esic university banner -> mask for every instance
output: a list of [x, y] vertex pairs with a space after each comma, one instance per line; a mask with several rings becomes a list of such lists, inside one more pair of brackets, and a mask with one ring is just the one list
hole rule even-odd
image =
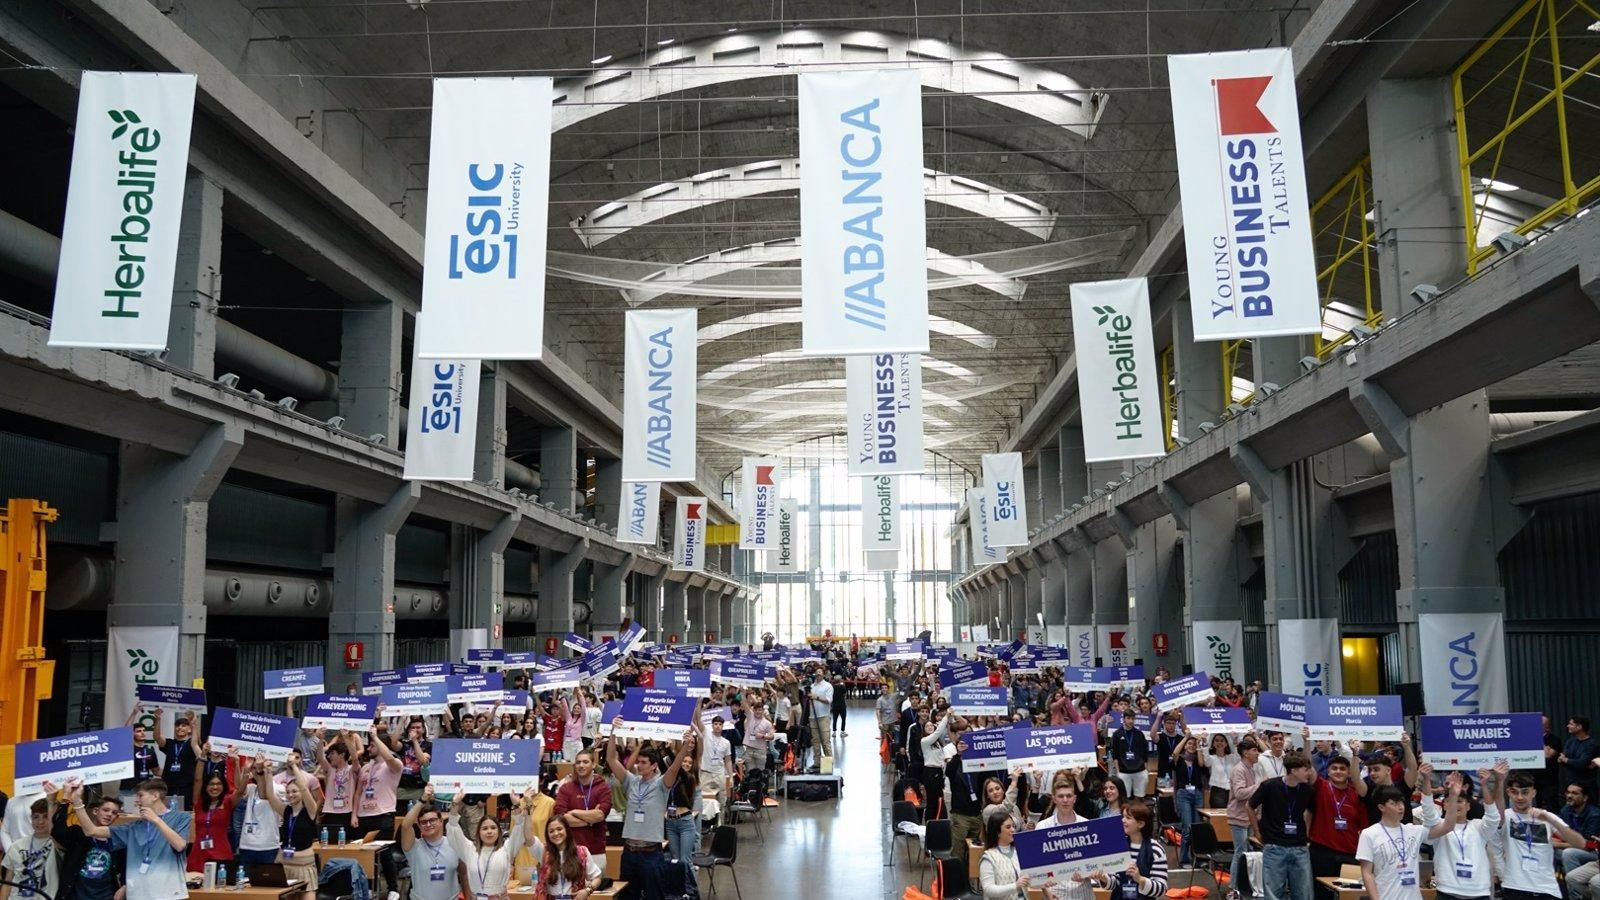
[[196, 83], [195, 75], [101, 72], [82, 73], [49, 345], [53, 346], [158, 351], [166, 349]]
[[1085, 461], [1094, 462], [1159, 456], [1165, 453], [1159, 376], [1155, 364], [1147, 283], [1143, 278], [1074, 284], [1070, 287], [1074, 349], [1080, 389]]
[[481, 364], [476, 360], [430, 360], [414, 358], [412, 369], [403, 477], [414, 480], [468, 481], [473, 480]]
[[1025, 491], [1021, 453], [982, 454], [981, 461], [985, 490], [989, 501], [987, 511], [989, 524], [988, 545], [994, 547], [1026, 546], [1028, 542], [1028, 528], [1026, 518]]
[[919, 474], [923, 472], [923, 413], [921, 356], [911, 353], [897, 354], [881, 353], [876, 355], [848, 356], [845, 361], [847, 414], [847, 474], [851, 476], [898, 474]]
[[923, 171], [921, 79], [913, 69], [802, 73], [799, 77], [800, 178], [802, 266], [802, 352], [807, 355], [830, 356], [895, 352], [926, 353], [929, 348], [927, 289], [927, 249]]
[[765, 550], [777, 547], [778, 539], [776, 525], [779, 514], [778, 502], [783, 469], [779, 460], [770, 458], [745, 457], [742, 461], [740, 492], [740, 516], [739, 549]]
[[434, 80], [425, 237], [423, 297], [416, 356], [425, 359], [539, 359], [542, 353], [550, 143], [553, 94], [552, 79], [544, 77], [513, 78], [446, 78]]
[[694, 481], [697, 477], [696, 465], [697, 383], [697, 309], [627, 310], [625, 330], [623, 437], [623, 481]]
[[1248, 51], [1169, 56], [1168, 63], [1195, 340], [1310, 334], [1320, 331], [1320, 308], [1291, 52], [1284, 47]]

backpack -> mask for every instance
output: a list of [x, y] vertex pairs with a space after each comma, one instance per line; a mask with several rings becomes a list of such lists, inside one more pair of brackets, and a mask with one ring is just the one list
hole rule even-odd
[[792, 799], [809, 802], [818, 802], [834, 799], [834, 794], [829, 784], [816, 782], [789, 783], [789, 794]]

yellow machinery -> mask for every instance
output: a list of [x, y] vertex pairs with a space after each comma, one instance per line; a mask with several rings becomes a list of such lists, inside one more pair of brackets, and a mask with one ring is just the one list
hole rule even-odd
[[55, 663], [45, 658], [42, 638], [46, 581], [46, 546], [45, 525], [57, 520], [58, 511], [39, 500], [11, 499], [0, 522], [0, 789], [11, 792], [16, 744], [37, 738], [39, 701], [51, 698]]

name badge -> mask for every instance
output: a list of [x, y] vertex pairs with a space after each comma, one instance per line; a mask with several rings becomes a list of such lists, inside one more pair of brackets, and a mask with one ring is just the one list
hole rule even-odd
[[643, 811], [635, 811], [631, 813], [632, 821], [635, 823], [643, 823], [645, 820]]
[[430, 881], [439, 882], [445, 881], [447, 869], [441, 864], [435, 864], [429, 868]]
[[1136, 900], [1138, 894], [1137, 883], [1129, 879], [1124, 879], [1121, 885], [1121, 896], [1122, 900]]
[[1400, 885], [1408, 887], [1413, 887], [1417, 885], [1417, 874], [1416, 870], [1408, 865], [1402, 863], [1398, 865], [1400, 872]]
[[1469, 880], [1473, 878], [1473, 867], [1471, 863], [1467, 861], [1460, 861], [1458, 860], [1455, 865], [1455, 874], [1458, 879]]
[[245, 833], [250, 834], [256, 833], [257, 827], [257, 823], [252, 821], [247, 821], [245, 824]]
[[1192, 793], [1197, 791], [1197, 786], [1193, 784], [1189, 784], [1184, 786], [1183, 790], [1186, 792]]
[[213, 839], [207, 835], [206, 837], [202, 837], [199, 843], [200, 849], [205, 850], [210, 850], [213, 846]]
[[1286, 820], [1283, 826], [1283, 833], [1286, 835], [1298, 835], [1298, 823], [1291, 820]]
[[292, 859], [295, 854], [295, 848], [286, 846], [282, 850], [282, 854], [285, 859]]
[[141, 862], [138, 870], [140, 874], [147, 874], [150, 867], [150, 860], [145, 860]]
[[1341, 816], [1335, 816], [1333, 820], [1333, 824], [1336, 831], [1347, 831], [1348, 823], [1347, 819]]

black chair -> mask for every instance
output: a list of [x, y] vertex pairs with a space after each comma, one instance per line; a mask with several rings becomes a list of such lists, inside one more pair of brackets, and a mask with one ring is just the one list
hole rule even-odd
[[733, 826], [724, 825], [715, 827], [713, 832], [709, 852], [695, 855], [692, 861], [695, 868], [708, 870], [708, 881], [711, 894], [716, 895], [715, 871], [717, 867], [727, 867], [735, 880], [736, 895], [742, 900], [742, 891], [738, 882], [735, 866], [738, 848], [738, 832]]
[[[937, 819], [927, 822], [923, 844], [927, 857], [936, 867], [946, 862], [958, 859], [953, 847], [953, 838], [950, 819]], [[919, 886], [922, 881], [919, 875]]]
[[1190, 882], [1189, 887], [1193, 887], [1195, 877], [1203, 861], [1217, 891], [1221, 894], [1221, 885], [1216, 873], [1220, 870], [1225, 871], [1231, 866], [1232, 853], [1221, 849], [1221, 845], [1210, 822], [1203, 818], [1189, 828], [1189, 854], [1191, 861]]
[[[898, 841], [903, 837], [912, 843], [906, 845], [906, 853], [908, 864], [912, 861], [912, 846], [918, 844], [917, 837], [913, 834], [904, 833], [900, 828], [901, 822], [921, 823], [920, 811], [914, 804], [908, 801], [899, 800], [892, 803], [891, 823], [892, 837], [894, 841]], [[896, 864], [891, 850], [891, 866]]]

